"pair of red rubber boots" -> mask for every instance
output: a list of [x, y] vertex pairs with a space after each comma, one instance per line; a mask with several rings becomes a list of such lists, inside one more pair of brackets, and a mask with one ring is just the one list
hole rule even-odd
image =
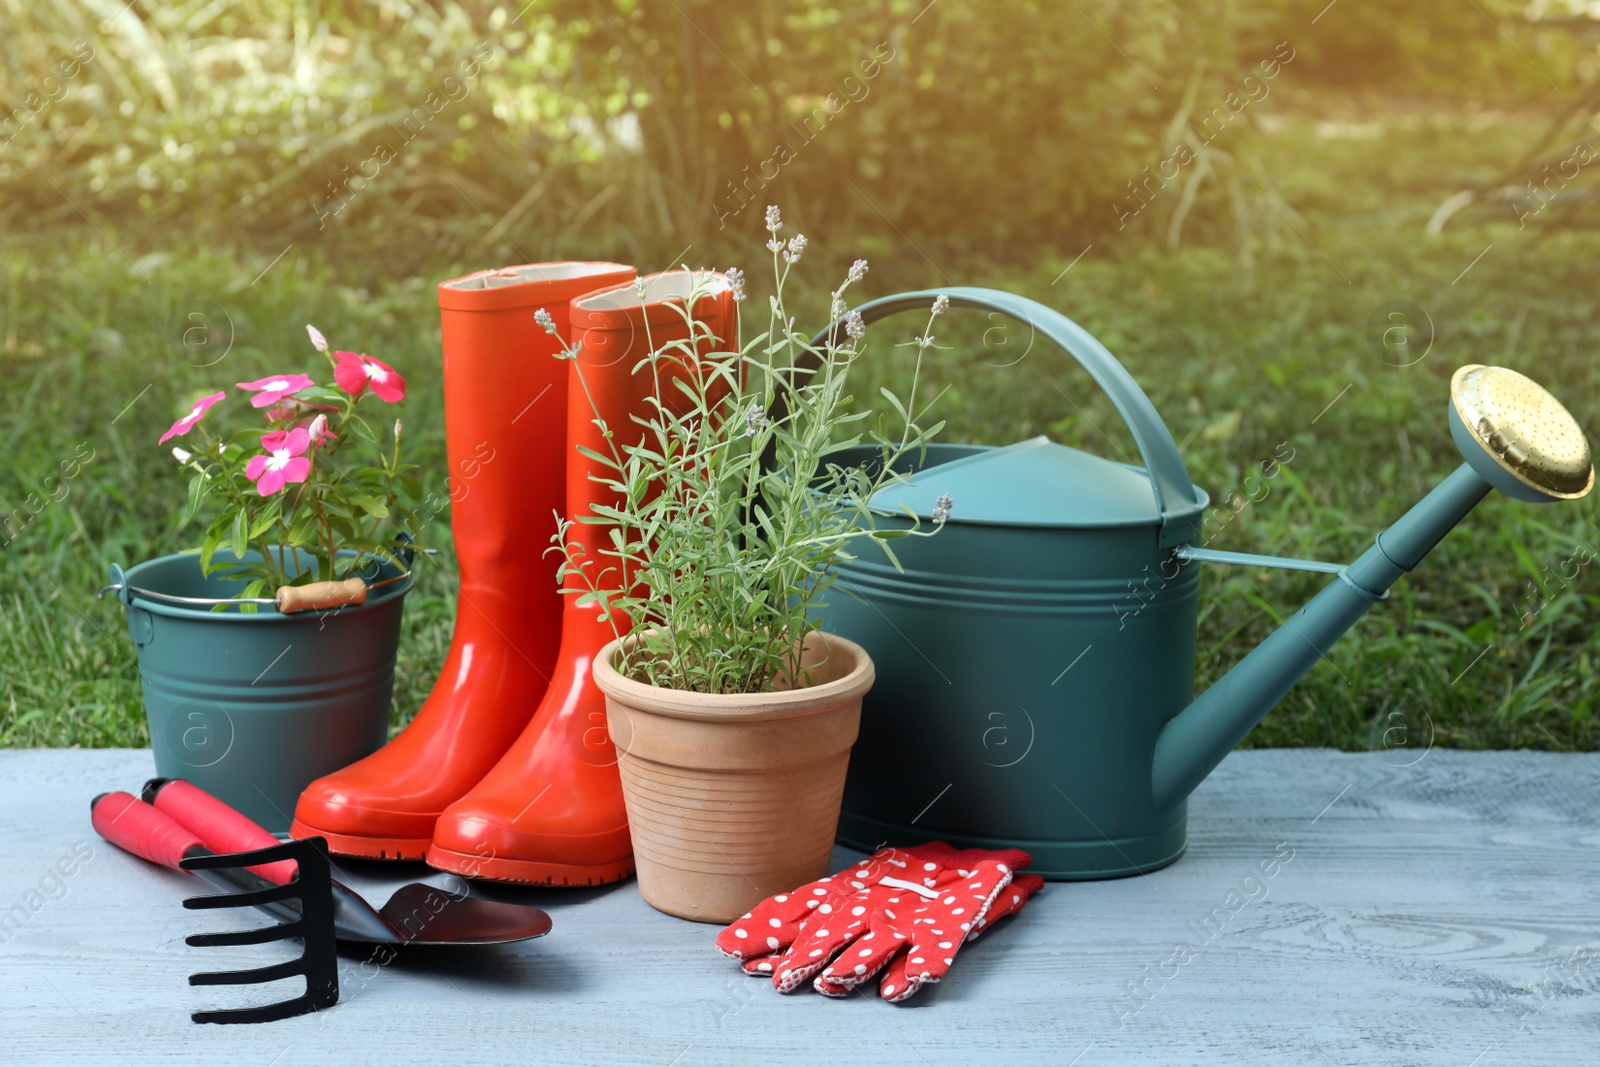
[[[634, 873], [631, 842], [603, 697], [590, 680], [593, 657], [615, 634], [595, 607], [559, 593], [552, 543], [558, 514], [576, 519], [609, 498], [599, 465], [579, 452], [579, 445], [605, 453], [641, 438], [654, 382], [648, 370], [633, 372], [653, 347], [689, 336], [682, 310], [691, 293], [701, 293], [692, 312], [720, 341], [706, 350], [738, 350], [733, 290], [721, 275], [676, 270], [635, 280], [635, 269], [616, 263], [562, 262], [480, 272], [439, 285], [452, 529], [460, 574], [455, 632], [440, 677], [413, 721], [380, 751], [311, 784], [298, 800], [291, 836], [324, 836], [335, 855], [418, 861], [468, 877], [540, 885], [599, 885]], [[608, 543], [602, 527], [581, 524], [572, 533], [584, 546]], [[575, 360], [557, 359], [564, 342], [580, 342]], [[596, 411], [613, 434], [609, 445], [595, 424]]]

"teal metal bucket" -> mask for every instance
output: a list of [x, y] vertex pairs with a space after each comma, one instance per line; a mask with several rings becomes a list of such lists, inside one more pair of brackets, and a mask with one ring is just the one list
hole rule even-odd
[[[414, 581], [409, 577], [373, 590], [363, 604], [284, 615], [268, 605], [251, 614], [232, 607], [216, 610], [162, 601], [157, 597], [228, 598], [238, 594], [245, 580], [203, 575], [197, 553], [161, 557], [124, 571], [113, 564], [110, 575], [138, 654], [145, 706], [157, 775], [190, 780], [273, 832], [287, 832], [299, 794], [312, 781], [372, 753], [386, 742], [404, 598]], [[373, 584], [404, 572], [388, 563], [363, 576]], [[225, 550], [216, 557], [225, 563], [237, 559]]]

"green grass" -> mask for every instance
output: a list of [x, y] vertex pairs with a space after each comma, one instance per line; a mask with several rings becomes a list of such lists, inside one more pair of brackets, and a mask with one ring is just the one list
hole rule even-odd
[[[1061, 276], [1083, 244], [1063, 234], [1058, 257], [1030, 264], [990, 263], [928, 248], [933, 264], [910, 249], [816, 233], [804, 272], [818, 293], [856, 253], [873, 258], [866, 295], [948, 282], [1010, 288], [1059, 307], [1109, 345], [1145, 387], [1179, 440], [1194, 479], [1219, 502], [1242, 489], [1247, 472], [1285, 442], [1295, 455], [1262, 498], [1222, 526], [1211, 546], [1345, 561], [1460, 461], [1444, 422], [1448, 374], [1464, 362], [1506, 363], [1550, 385], [1591, 431], [1600, 426], [1600, 388], [1592, 294], [1600, 290], [1600, 235], [1533, 233], [1482, 220], [1424, 240], [1419, 220], [1437, 187], [1373, 174], [1415, 131], [1340, 147], [1340, 168], [1324, 171], [1300, 158], [1316, 146], [1304, 125], [1268, 142], [1261, 156], [1291, 201], [1316, 207], [1299, 220], [1263, 223], [1248, 261], [1208, 246], [1158, 254], [1139, 233], [1099, 244]], [[176, 465], [154, 439], [199, 390], [280, 370], [306, 353], [302, 323], [389, 360], [408, 376], [407, 447], [438, 490], [444, 469], [435, 280], [513, 254], [495, 247], [469, 265], [438, 262], [404, 278], [351, 250], [296, 251], [260, 276], [278, 249], [145, 255], [171, 239], [116, 235], [120, 253], [90, 231], [34, 243], [11, 241], [0, 258], [0, 521], [63, 464], [93, 451], [80, 473], [0, 550], [0, 745], [143, 745], [145, 737], [134, 651], [115, 603], [93, 599], [110, 562], [129, 564], [195, 544], [199, 531], [174, 524], [184, 493]], [[1249, 742], [1367, 749], [1395, 743], [1395, 728], [1460, 747], [1599, 748], [1595, 566], [1575, 567], [1574, 550], [1600, 551], [1596, 503], [1535, 507], [1494, 496], [1484, 503], [1295, 689]], [[1005, 443], [1038, 433], [1112, 456], [1134, 455], [1133, 443], [1082, 371], [1013, 328], [968, 314], [949, 319], [927, 388], [951, 423], [944, 439]], [[1202, 586], [1200, 684], [1207, 684], [1320, 586], [1317, 578], [1289, 572], [1210, 568]], [[448, 643], [453, 612], [447, 515], [429, 538], [446, 549], [408, 600], [394, 711], [397, 728], [425, 697]], [[1424, 308], [1435, 333], [1426, 359], [1406, 368], [1368, 340], [1368, 320], [1395, 300]], [[907, 370], [907, 350], [888, 347], [922, 325], [909, 318], [880, 325], [861, 395]], [[179, 341], [193, 311], [209, 314], [232, 349], [209, 369]], [[1471, 147], [1435, 135], [1430, 165], [1448, 170], [1472, 164]], [[1368, 187], [1354, 188], [1341, 214], [1331, 192], [1363, 179], [1407, 190], [1391, 203]], [[594, 256], [611, 250], [575, 243], [556, 254]], [[754, 279], [765, 274], [758, 255], [738, 256]]]

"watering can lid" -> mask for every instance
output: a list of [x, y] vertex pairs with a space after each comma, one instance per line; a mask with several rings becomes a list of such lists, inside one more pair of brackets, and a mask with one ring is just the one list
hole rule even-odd
[[924, 520], [931, 520], [939, 496], [950, 497], [949, 522], [1035, 527], [1110, 527], [1160, 524], [1162, 518], [1148, 473], [1142, 468], [1117, 463], [1040, 437], [993, 449], [918, 471], [908, 481], [883, 487], [870, 501], [874, 510], [903, 512], [906, 507]]

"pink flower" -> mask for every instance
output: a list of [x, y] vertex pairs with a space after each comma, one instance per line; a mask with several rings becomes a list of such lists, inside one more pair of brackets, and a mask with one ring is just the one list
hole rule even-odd
[[263, 410], [264, 417], [271, 422], [285, 422], [294, 420], [306, 411], [313, 410], [337, 412], [339, 408], [329, 405], [312, 403], [295, 397], [288, 397], [271, 407]]
[[328, 428], [327, 415], [318, 413], [310, 422], [307, 431], [310, 442], [312, 448], [316, 448], [328, 441], [337, 439], [337, 435]]
[[311, 468], [311, 460], [304, 455], [310, 446], [310, 439], [306, 430], [297, 427], [289, 431], [274, 431], [263, 436], [262, 445], [266, 452], [250, 458], [245, 471], [246, 476], [255, 481], [258, 492], [264, 497], [282, 490], [286, 484], [306, 482]]
[[335, 378], [339, 387], [352, 396], [359, 396], [370, 381], [374, 393], [385, 402], [398, 404], [404, 397], [405, 379], [390, 366], [372, 357], [345, 351], [334, 351], [333, 356], [336, 361]]
[[163, 444], [172, 437], [186, 435], [203, 417], [209, 408], [225, 398], [225, 390], [202, 398], [196, 403], [189, 414], [177, 420], [158, 440], [158, 444]]
[[297, 417], [300, 411], [300, 402], [290, 397], [263, 411], [264, 417], [270, 422], [282, 422], [289, 421]]
[[[300, 418], [291, 429], [297, 427], [306, 431], [312, 448], [316, 448], [329, 441], [337, 439], [338, 435], [329, 430], [327, 416], [319, 412], [314, 418]], [[265, 412], [270, 421], [286, 421], [295, 420], [302, 410], [317, 409], [324, 411], [336, 411], [337, 409], [322, 405], [316, 405], [290, 399]], [[270, 451], [286, 440], [287, 430], [269, 431], [263, 439], [265, 447]], [[270, 441], [278, 444], [265, 444]]]
[[303, 374], [271, 376], [251, 382], [236, 383], [239, 388], [258, 393], [251, 400], [252, 406], [258, 408], [269, 407], [298, 391], [311, 387], [314, 383], [311, 378]]

